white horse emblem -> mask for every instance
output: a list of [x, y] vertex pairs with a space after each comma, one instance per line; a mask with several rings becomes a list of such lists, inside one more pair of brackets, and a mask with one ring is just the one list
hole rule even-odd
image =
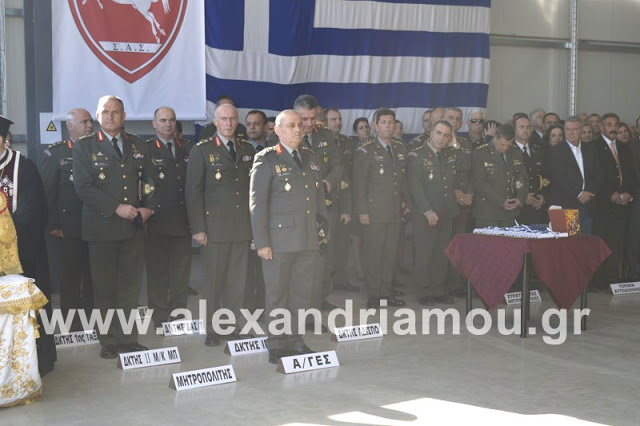
[[[152, 4], [157, 2], [160, 0], [111, 0], [116, 3], [126, 5], [131, 5], [136, 10], [150, 23], [152, 32], [155, 38], [157, 43], [160, 43], [160, 39], [158, 35], [158, 31], [163, 37], [167, 34], [162, 28], [151, 11]], [[165, 15], [170, 11], [169, 0], [162, 0], [162, 3]], [[96, 0], [101, 10], [105, 9], [101, 0], [100, 0]], [[88, 0], [83, 0], [82, 5], [86, 4]]]

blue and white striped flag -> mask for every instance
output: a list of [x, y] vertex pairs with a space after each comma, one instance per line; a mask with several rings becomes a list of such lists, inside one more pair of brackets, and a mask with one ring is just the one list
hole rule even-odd
[[338, 107], [343, 113], [343, 133], [350, 134], [352, 121], [359, 116], [371, 117], [375, 109], [382, 106], [394, 109], [404, 124], [405, 133], [422, 133], [421, 114], [425, 109], [440, 106], [454, 106], [466, 110], [486, 107], [489, 78], [489, 52], [490, 0], [207, 0], [205, 5], [206, 19], [206, 60], [208, 117], [213, 115], [213, 103], [220, 95], [231, 95], [239, 109], [239, 118], [242, 122], [248, 109], [261, 109], [270, 116], [291, 106], [296, 97], [304, 92], [314, 95], [323, 107]]

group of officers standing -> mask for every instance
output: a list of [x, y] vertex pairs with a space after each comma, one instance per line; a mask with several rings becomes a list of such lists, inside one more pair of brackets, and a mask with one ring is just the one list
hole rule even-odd
[[[246, 114], [246, 131], [238, 122], [238, 113], [229, 98], [217, 103], [213, 124], [202, 129], [200, 142], [195, 145], [176, 132], [176, 113], [169, 107], [159, 107], [154, 114], [155, 137], [145, 141], [123, 130], [126, 116], [123, 100], [109, 94], [99, 99], [96, 115], [100, 128], [94, 132], [91, 115], [84, 109], [71, 110], [66, 119], [70, 140], [51, 145], [45, 152], [43, 175], [49, 207], [49, 233], [60, 240], [61, 309], [97, 307], [105, 315], [108, 308], [136, 309], [146, 264], [149, 305], [156, 325], [176, 318], [169, 314], [186, 306], [191, 265], [191, 240], [201, 245], [208, 323], [218, 308], [232, 309], [238, 321], [235, 331], [224, 339], [242, 339], [240, 307], [265, 307], [265, 321], [275, 320], [268, 313], [277, 308], [287, 308], [292, 315], [293, 333], [269, 336], [270, 363], [286, 355], [311, 353], [297, 329], [297, 309], [335, 307], [327, 301], [335, 272], [343, 267], [349, 251], [348, 233], [361, 232], [368, 308], [405, 305], [393, 285], [397, 270], [398, 242], [408, 219], [412, 224], [415, 252], [414, 281], [427, 289], [421, 304], [452, 303], [456, 279], [443, 251], [455, 232], [468, 231], [472, 216], [476, 226], [511, 226], [516, 218], [525, 223], [546, 223], [547, 193], [572, 198], [561, 202], [567, 207], [583, 203], [593, 181], [585, 176], [582, 157], [575, 156], [580, 174], [576, 188], [562, 187], [562, 173], [544, 168], [541, 148], [527, 144], [532, 130], [527, 118], [497, 127], [492, 138], [474, 149], [470, 140], [457, 134], [462, 117], [454, 123], [434, 116], [429, 130], [408, 145], [393, 136], [397, 123], [393, 110], [377, 109], [372, 122], [376, 137], [360, 142], [316, 125], [317, 103], [313, 95], [299, 95], [292, 108], [277, 115], [273, 132], [266, 138], [266, 116], [257, 109]], [[115, 358], [119, 352], [143, 350], [134, 332], [126, 336], [117, 320], [112, 322], [109, 333], [100, 336], [102, 358]], [[219, 346], [221, 337], [208, 328], [205, 345]], [[625, 193], [617, 190], [621, 203], [630, 201]], [[557, 191], [548, 176], [556, 173]]]

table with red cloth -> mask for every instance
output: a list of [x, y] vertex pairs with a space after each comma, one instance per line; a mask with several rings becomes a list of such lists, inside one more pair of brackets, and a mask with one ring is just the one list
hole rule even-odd
[[[536, 273], [548, 288], [552, 297], [558, 306], [568, 310], [586, 289], [591, 277], [611, 251], [601, 238], [594, 236], [577, 236], [553, 239], [531, 239], [491, 236], [476, 234], [457, 234], [451, 241], [445, 251], [452, 263], [461, 274], [466, 277], [484, 303], [492, 310], [497, 307], [518, 276], [526, 259], [525, 255], [530, 254]], [[528, 300], [528, 291], [523, 292], [522, 301]]]

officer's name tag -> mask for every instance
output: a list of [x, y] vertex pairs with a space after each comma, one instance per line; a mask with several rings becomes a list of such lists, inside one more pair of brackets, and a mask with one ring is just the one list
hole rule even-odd
[[232, 364], [223, 366], [184, 372], [176, 373], [172, 374], [172, 376], [169, 387], [178, 391], [179, 391], [223, 384], [237, 381], [237, 380]]
[[224, 353], [229, 354], [232, 356], [265, 352], [269, 352], [266, 346], [267, 337], [259, 337], [261, 338], [246, 339], [240, 340], [228, 341], [226, 347], [225, 345]]
[[315, 370], [338, 367], [340, 365], [335, 351], [329, 351], [325, 352], [321, 352], [280, 358], [277, 371], [285, 374], [296, 373]]
[[627, 294], [640, 293], [640, 282], [628, 282], [626, 283], [619, 283], [611, 284], [610, 287], [613, 295], [622, 295]]
[[180, 355], [177, 347], [170, 347], [144, 351], [124, 353], [119, 354], [118, 367], [123, 370], [127, 370], [176, 363], [180, 363], [181, 361]]
[[95, 344], [99, 343], [99, 340], [95, 330], [84, 330], [86, 331], [81, 331], [59, 334], [54, 335], [54, 339], [56, 348], [61, 348], [78, 346]]
[[331, 334], [331, 340], [339, 342], [359, 340], [374, 338], [379, 338], [383, 337], [381, 328], [378, 323], [373, 324], [359, 325], [354, 326], [335, 328], [335, 334]]
[[202, 334], [206, 334], [203, 319], [197, 320], [182, 320], [167, 322], [163, 322], [162, 324], [163, 336], [178, 336], [185, 335]]
[[[521, 302], [522, 292], [511, 292], [513, 293], [508, 293], [504, 295], [507, 305], [520, 304]], [[529, 301], [532, 303], [537, 302], [542, 302], [541, 296], [538, 290], [530, 290], [530, 296]]]

